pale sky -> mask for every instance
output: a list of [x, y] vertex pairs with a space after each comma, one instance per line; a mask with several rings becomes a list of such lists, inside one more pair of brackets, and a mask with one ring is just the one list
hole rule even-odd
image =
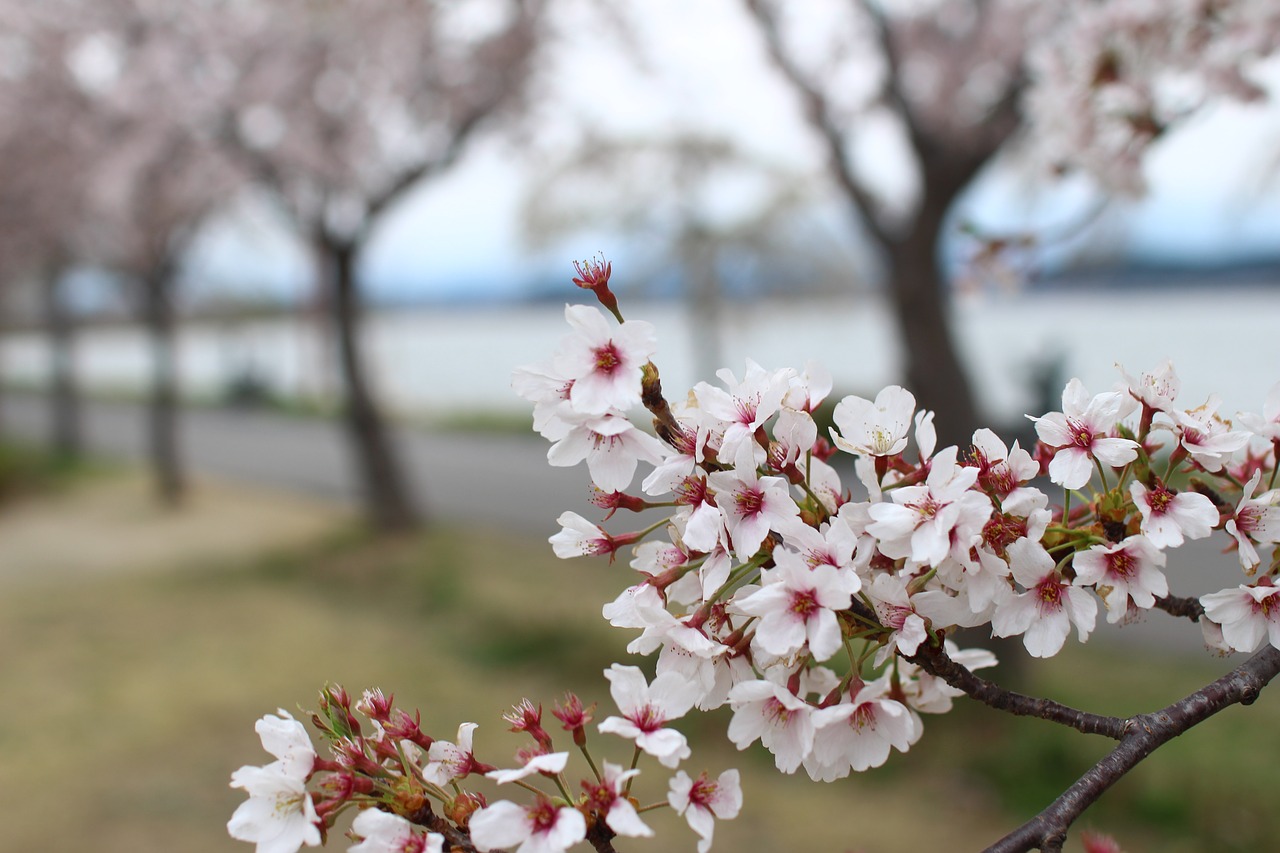
[[[557, 64], [547, 77], [556, 98], [539, 103], [538, 142], [544, 146], [570, 145], [576, 134], [574, 118], [601, 132], [652, 136], [677, 127], [724, 133], [755, 153], [781, 163], [814, 164], [822, 154], [800, 120], [793, 101], [768, 67], [755, 35], [728, 0], [691, 4], [677, 0], [646, 0], [644, 24], [633, 31], [637, 42], [661, 56], [643, 75], [585, 17], [572, 28], [578, 44], [556, 52]], [[1130, 254], [1181, 260], [1273, 252], [1280, 246], [1280, 193], [1276, 193], [1280, 159], [1280, 106], [1223, 105], [1209, 110], [1160, 144], [1146, 166], [1151, 192], [1144, 200], [1116, 205], [1123, 213], [1106, 226]], [[519, 212], [528, 166], [510, 146], [488, 143], [469, 154], [452, 173], [417, 192], [383, 224], [364, 261], [371, 293], [437, 297], [477, 287], [510, 293], [529, 277], [529, 269], [567, 269], [570, 259], [612, 249], [600, 234], [565, 239], [563, 246], [533, 257], [522, 244]], [[200, 254], [200, 266], [216, 281], [244, 281], [250, 276], [262, 279], [248, 289], [276, 291], [307, 279], [307, 257], [262, 214], [218, 228]], [[997, 171], [973, 189], [970, 214], [996, 228], [1068, 221], [1081, 193], [1028, 180], [1026, 175]], [[874, 137], [866, 144], [875, 153], [877, 173], [902, 183], [909, 167], [887, 142]]]

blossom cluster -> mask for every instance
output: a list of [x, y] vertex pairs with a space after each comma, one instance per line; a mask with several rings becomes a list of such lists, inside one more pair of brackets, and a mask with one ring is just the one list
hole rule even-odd
[[[277, 759], [266, 766], [243, 766], [232, 775], [231, 785], [249, 793], [227, 825], [232, 838], [255, 843], [258, 853], [290, 853], [322, 843], [342, 812], [356, 811], [350, 826], [351, 853], [433, 853], [514, 849], [522, 853], [557, 853], [585, 840], [605, 846], [615, 836], [646, 837], [654, 834], [639, 813], [666, 806], [681, 814], [699, 837], [699, 853], [710, 849], [716, 819], [735, 818], [743, 802], [736, 769], [713, 778], [704, 772], [694, 779], [681, 769], [670, 777], [665, 800], [642, 807], [631, 793], [640, 754], [654, 755], [663, 767], [674, 770], [691, 753], [684, 735], [668, 724], [692, 708], [692, 690], [672, 675], [649, 682], [637, 667], [615, 665], [605, 673], [620, 714], [603, 719], [597, 729], [635, 742], [635, 754], [629, 769], [605, 760], [597, 767], [587, 743], [594, 710], [571, 693], [552, 711], [591, 769], [575, 795], [566, 774], [571, 753], [556, 750], [553, 736], [544, 728], [542, 707], [524, 699], [503, 716], [512, 731], [526, 734], [532, 742], [516, 754], [516, 767], [500, 768], [477, 759], [474, 748], [475, 723], [463, 723], [452, 742], [425, 734], [419, 713], [408, 714], [379, 690], [368, 690], [355, 703], [341, 687], [327, 687], [320, 695], [320, 712], [312, 715], [312, 724], [328, 742], [332, 758], [319, 757], [303, 724], [283, 710], [260, 719], [256, 726], [264, 748]], [[489, 798], [473, 784], [478, 781], [521, 788], [527, 802]], [[533, 784], [539, 779], [553, 787], [550, 791]]]
[[[767, 369], [749, 360], [741, 377], [722, 369], [718, 386], [701, 381], [679, 402], [665, 399], [654, 362], [655, 334], [649, 323], [624, 319], [613, 303], [614, 325], [594, 306], [569, 305], [565, 313], [572, 330], [550, 361], [516, 370], [512, 387], [534, 405], [534, 428], [552, 442], [551, 465], [586, 464], [593, 481], [593, 502], [609, 513], [662, 509], [662, 518], [638, 530], [617, 534], [575, 512], [564, 512], [551, 542], [558, 556], [607, 555], [612, 562], [625, 548], [639, 577], [602, 611], [612, 625], [639, 631], [627, 651], [656, 657], [658, 679], [677, 677], [694, 689], [698, 709], [732, 708], [728, 737], [741, 749], [759, 739], [785, 773], [803, 767], [814, 779], [831, 780], [884, 763], [893, 748], [904, 752], [922, 735], [921, 714], [946, 712], [961, 691], [929, 671], [921, 651], [932, 648], [971, 669], [994, 665], [995, 657], [982, 650], [960, 650], [947, 638], [955, 629], [986, 626], [995, 637], [1020, 637], [1030, 656], [1057, 655], [1073, 629], [1083, 643], [1094, 629], [1100, 601], [1113, 624], [1173, 601], [1164, 571], [1167, 550], [1223, 530], [1245, 573], [1240, 586], [1191, 599], [1209, 643], [1223, 650], [1252, 651], [1266, 638], [1280, 648], [1280, 601], [1275, 558], [1266, 564], [1258, 549], [1280, 541], [1280, 491], [1274, 488], [1280, 427], [1280, 384], [1271, 390], [1262, 415], [1240, 415], [1238, 428], [1219, 414], [1217, 397], [1189, 410], [1177, 403], [1181, 383], [1169, 361], [1135, 379], [1122, 370], [1115, 388], [1093, 394], [1073, 378], [1062, 393], [1062, 410], [1032, 418], [1038, 440], [1028, 449], [980, 428], [967, 447], [938, 447], [932, 412], [919, 410], [910, 391], [891, 385], [872, 399], [848, 395], [835, 404], [826, 436], [814, 416], [833, 386], [821, 367]], [[641, 404], [653, 415], [654, 436], [631, 420]], [[592, 290], [607, 291], [607, 271], [598, 265]], [[1058, 487], [1062, 500], [1051, 506], [1048, 484]], [[641, 462], [649, 468], [633, 490]]]

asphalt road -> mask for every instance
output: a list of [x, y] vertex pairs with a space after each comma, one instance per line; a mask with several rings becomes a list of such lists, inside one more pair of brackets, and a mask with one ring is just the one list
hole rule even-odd
[[[584, 466], [560, 470], [546, 464], [547, 443], [531, 432], [526, 436], [430, 432], [402, 427], [394, 435], [421, 505], [435, 522], [507, 526], [519, 532], [548, 536], [560, 529], [554, 519], [570, 508], [594, 519], [601, 512], [587, 503], [587, 473]], [[360, 497], [339, 426], [333, 422], [256, 411], [200, 408], [184, 410], [181, 420], [182, 449], [190, 467], [197, 472], [294, 491], [356, 506]], [[1174, 595], [1199, 595], [1243, 582], [1235, 554], [1221, 554], [1226, 537], [1220, 533], [1170, 552], [1166, 571]], [[144, 409], [136, 404], [92, 401], [85, 409], [85, 435], [90, 448], [98, 454], [132, 460], [144, 459]], [[1105, 611], [1099, 608], [1097, 636], [1169, 651], [1204, 653], [1198, 627], [1160, 612], [1149, 613], [1138, 625], [1112, 626], [1105, 624]], [[8, 394], [0, 405], [0, 428], [4, 433], [38, 441], [48, 434], [45, 401], [37, 395]]]
[[[564, 508], [587, 512], [587, 477], [585, 469], [552, 469], [546, 462], [547, 443], [531, 431], [528, 437], [456, 433], [430, 433], [413, 429], [398, 429], [395, 438], [420, 505], [435, 521], [509, 525], [520, 532], [550, 534], [560, 529], [554, 520]], [[184, 410], [180, 420], [182, 454], [193, 471], [297, 492], [358, 506], [360, 491], [339, 425], [329, 420], [294, 417], [250, 410], [196, 408]], [[145, 410], [137, 404], [93, 401], [85, 407], [85, 441], [94, 453], [138, 462], [145, 458]], [[10, 394], [0, 403], [0, 430], [7, 434], [38, 441], [48, 435], [46, 401], [35, 395]]]

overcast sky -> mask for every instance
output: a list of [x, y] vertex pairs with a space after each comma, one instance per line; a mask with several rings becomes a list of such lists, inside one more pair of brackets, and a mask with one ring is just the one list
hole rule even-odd
[[[770, 71], [754, 34], [728, 0], [691, 4], [677, 0], [649, 0], [635, 39], [661, 57], [642, 75], [589, 20], [574, 28], [577, 45], [559, 51], [546, 83], [555, 97], [539, 102], [539, 141], [543, 148], [570, 142], [575, 119], [612, 133], [650, 135], [681, 127], [726, 134], [757, 154], [784, 163], [820, 163], [818, 145], [803, 127], [792, 99]], [[1198, 261], [1274, 253], [1280, 245], [1280, 193], [1276, 192], [1280, 138], [1280, 107], [1222, 105], [1209, 110], [1160, 144], [1147, 166], [1151, 193], [1142, 201], [1122, 203], [1106, 224], [1112, 249], [1147, 258]], [[364, 261], [371, 296], [440, 297], [480, 288], [497, 293], [517, 290], [534, 269], [567, 269], [570, 259], [601, 251], [615, 255], [607, 234], [584, 235], [535, 256], [523, 245], [519, 216], [529, 166], [515, 149], [501, 143], [479, 146], [452, 173], [413, 194], [377, 234]], [[307, 279], [307, 259], [269, 214], [240, 214], [212, 231], [199, 256], [200, 278], [239, 283], [248, 293], [285, 291]], [[988, 173], [970, 195], [969, 215], [995, 229], [1069, 221], [1083, 194], [1010, 169]], [[874, 143], [878, 172], [891, 182], [901, 180], [908, 166], [889, 144]]]

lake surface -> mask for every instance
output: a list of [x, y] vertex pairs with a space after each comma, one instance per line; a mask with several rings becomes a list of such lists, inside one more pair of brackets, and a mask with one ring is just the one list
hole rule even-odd
[[[1056, 364], [1061, 380], [1077, 375], [1093, 393], [1118, 381], [1117, 362], [1136, 375], [1171, 356], [1183, 381], [1182, 403], [1195, 407], [1215, 390], [1224, 397], [1223, 414], [1261, 410], [1266, 392], [1280, 377], [1280, 291], [1212, 288], [1195, 291], [1129, 291], [969, 296], [955, 304], [955, 325], [962, 352], [992, 420], [1004, 424], [1043, 405], [1033, 386], [1037, 372]], [[718, 323], [693, 322], [678, 303], [640, 303], [627, 307], [627, 316], [656, 324], [660, 348], [656, 358], [668, 396], [676, 399], [699, 378], [713, 379], [711, 365], [727, 366], [741, 377], [746, 357], [768, 367], [803, 367], [810, 358], [825, 364], [836, 379], [836, 392], [869, 394], [899, 379], [900, 356], [895, 329], [881, 299], [864, 295], [850, 298], [759, 302], [726, 306]], [[407, 413], [447, 414], [463, 411], [527, 412], [527, 405], [509, 390], [511, 369], [549, 357], [567, 331], [560, 306], [483, 307], [425, 307], [374, 312], [368, 316], [365, 335], [378, 394], [389, 407]], [[192, 322], [182, 328], [178, 348], [179, 374], [186, 393], [207, 398], [222, 394], [235, 377], [252, 374], [278, 394], [323, 398], [333, 392], [332, 354], [318, 317], [299, 315], [272, 319]], [[86, 384], [98, 390], [136, 392], [144, 387], [150, 361], [145, 339], [135, 328], [84, 329], [74, 356]], [[50, 373], [47, 347], [39, 333], [19, 333], [0, 339], [0, 375], [10, 381], [41, 385]]]

